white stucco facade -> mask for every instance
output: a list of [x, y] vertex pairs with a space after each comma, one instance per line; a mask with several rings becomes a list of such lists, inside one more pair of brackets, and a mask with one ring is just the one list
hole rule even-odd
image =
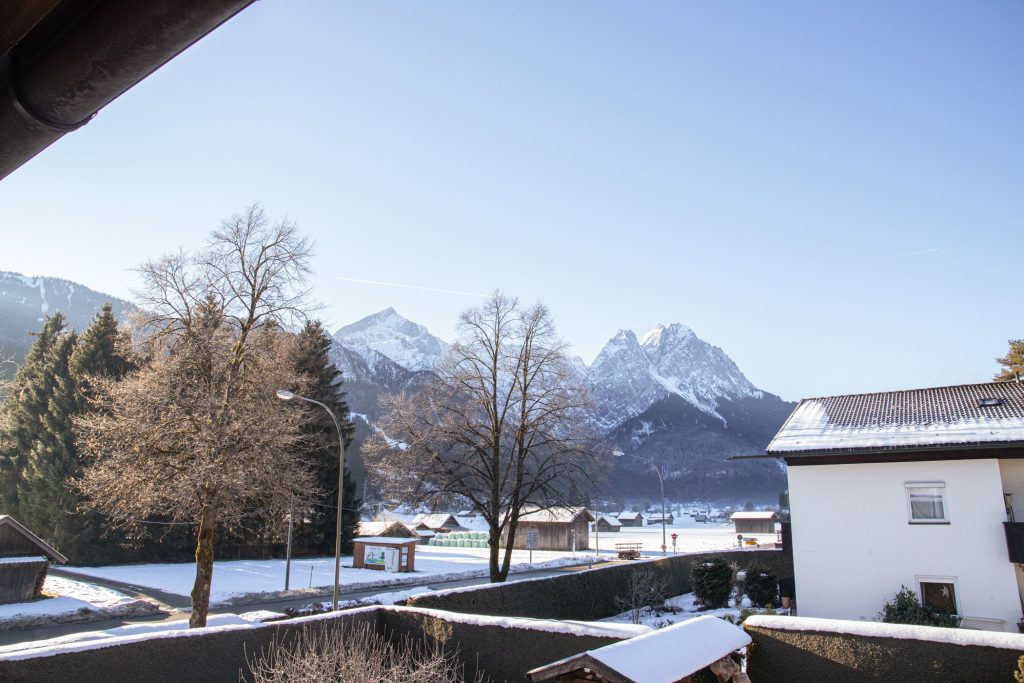
[[[1002, 492], [1013, 493], [1018, 521], [1024, 521], [1024, 461], [994, 459], [793, 466], [788, 469], [798, 612], [801, 616], [875, 621], [883, 605], [904, 585], [919, 592], [921, 580], [954, 583], [958, 609], [962, 616], [1004, 620], [1003, 629], [1015, 632], [1022, 612], [1016, 565], [1009, 562], [1003, 526], [1006, 516]], [[947, 523], [911, 524], [906, 485], [919, 482], [944, 483]]]

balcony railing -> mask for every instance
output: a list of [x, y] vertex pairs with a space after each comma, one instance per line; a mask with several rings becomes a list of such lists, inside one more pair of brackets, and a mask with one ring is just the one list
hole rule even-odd
[[1016, 563], [1024, 563], [1024, 522], [1004, 522], [1004, 528], [1007, 544], [1009, 561]]

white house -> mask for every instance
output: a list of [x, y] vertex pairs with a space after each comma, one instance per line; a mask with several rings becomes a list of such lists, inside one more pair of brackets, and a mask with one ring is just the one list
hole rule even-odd
[[926, 605], [953, 610], [963, 618], [963, 627], [1015, 631], [1021, 616], [1024, 552], [1024, 383], [989, 383], [915, 390], [803, 399], [767, 448], [768, 455], [783, 458], [788, 466], [797, 609], [802, 616], [876, 621], [881, 608], [903, 585], [915, 590]]

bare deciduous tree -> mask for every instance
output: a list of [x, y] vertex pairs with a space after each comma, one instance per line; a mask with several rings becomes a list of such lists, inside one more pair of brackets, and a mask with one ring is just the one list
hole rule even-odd
[[277, 387], [302, 388], [302, 380], [285, 362], [283, 323], [302, 314], [310, 246], [289, 222], [270, 223], [258, 206], [228, 220], [213, 234], [207, 248], [195, 254], [182, 253], [147, 263], [140, 269], [145, 287], [140, 295], [147, 335], [139, 341], [148, 364], [122, 381], [101, 381], [95, 388], [96, 410], [76, 425], [88, 459], [79, 486], [92, 505], [127, 527], [154, 515], [196, 526], [196, 577], [192, 593], [191, 627], [204, 626], [207, 618], [214, 557], [214, 534], [217, 528], [243, 522], [247, 513], [273, 514], [294, 496], [300, 500], [312, 493], [312, 479], [301, 457], [301, 411], [285, 409], [275, 397]]
[[665, 603], [669, 582], [667, 577], [657, 574], [651, 569], [639, 569], [632, 572], [629, 576], [625, 593], [615, 598], [618, 608], [628, 613], [632, 623], [637, 624], [642, 623], [644, 611]]
[[524, 309], [517, 300], [496, 292], [483, 304], [460, 315], [458, 340], [436, 370], [438, 378], [420, 391], [384, 398], [380, 431], [365, 450], [380, 490], [396, 498], [436, 503], [458, 496], [467, 500], [489, 525], [490, 581], [506, 580], [520, 514], [530, 508], [550, 509], [578, 502], [579, 492], [591, 483], [594, 467], [592, 437], [581, 418], [586, 405], [585, 393], [565, 355], [565, 345], [557, 338], [549, 310], [539, 303]]

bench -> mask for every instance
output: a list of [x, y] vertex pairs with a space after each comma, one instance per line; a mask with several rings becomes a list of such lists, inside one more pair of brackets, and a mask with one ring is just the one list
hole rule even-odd
[[615, 548], [618, 553], [619, 559], [626, 559], [630, 560], [639, 559], [641, 555], [642, 543], [615, 543]]

